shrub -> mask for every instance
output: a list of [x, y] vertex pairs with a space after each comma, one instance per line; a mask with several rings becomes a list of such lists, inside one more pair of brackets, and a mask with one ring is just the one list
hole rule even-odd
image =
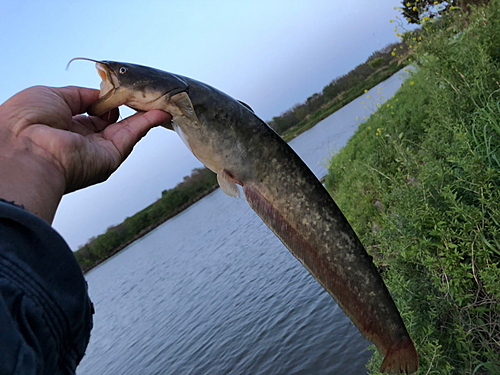
[[[500, 1], [492, 1], [488, 7], [480, 9], [466, 19], [458, 17], [451, 23], [430, 22], [422, 31], [422, 43], [416, 53], [418, 69], [395, 96], [359, 128], [343, 150], [332, 159], [326, 185], [383, 271], [383, 275], [419, 352], [422, 374], [500, 374], [500, 66], [496, 45], [500, 34]], [[368, 365], [372, 374], [377, 374], [381, 359], [377, 352]]]

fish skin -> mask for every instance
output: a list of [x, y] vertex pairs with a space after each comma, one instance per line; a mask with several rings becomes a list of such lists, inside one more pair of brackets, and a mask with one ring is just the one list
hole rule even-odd
[[[323, 186], [291, 147], [247, 106], [213, 87], [189, 78], [138, 65], [114, 62], [102, 62], [118, 76], [121, 91], [131, 93], [122, 103], [138, 110], [160, 109], [170, 113], [193, 153], [202, 163], [222, 177], [224, 181], [242, 186], [247, 200], [252, 208], [292, 253], [335, 300], [360, 331], [364, 337], [373, 342], [385, 357], [380, 371], [392, 373], [415, 373], [418, 368], [418, 356], [400, 315], [375, 265], [344, 216]], [[89, 109], [89, 114], [101, 114], [108, 110], [105, 103], [98, 103]], [[122, 76], [118, 73], [120, 67], [127, 67], [127, 73]]]

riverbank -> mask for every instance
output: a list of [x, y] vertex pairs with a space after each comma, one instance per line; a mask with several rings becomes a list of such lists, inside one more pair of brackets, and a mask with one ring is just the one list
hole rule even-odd
[[190, 176], [186, 176], [182, 182], [172, 189], [163, 191], [161, 198], [141, 211], [128, 218], [123, 222], [116, 226], [109, 227], [106, 232], [90, 240], [74, 253], [84, 273], [113, 256], [138, 239], [142, 237], [169, 219], [175, 216], [213, 191], [218, 187], [216, 175], [206, 168], [198, 168], [193, 170]]
[[[384, 278], [419, 352], [420, 373], [458, 374], [500, 374], [500, 77], [500, 1], [491, 1], [489, 7], [480, 8], [465, 17], [458, 8], [442, 19], [427, 22], [419, 36], [405, 35], [415, 46], [416, 70], [394, 97], [382, 104], [380, 110], [363, 123], [342, 150], [331, 159], [326, 186], [368, 250], [380, 266]], [[377, 374], [382, 358], [376, 351], [368, 366], [371, 374]]]
[[127, 247], [131, 244], [144, 236], [168, 220], [172, 218], [185, 210], [197, 202], [210, 194], [220, 187], [217, 185], [213, 185], [212, 187], [204, 191], [200, 194], [178, 208], [170, 214], [160, 219], [154, 223], [148, 226], [140, 231], [129, 240], [115, 248], [103, 257], [98, 259], [90, 266], [84, 266], [80, 263], [82, 270], [84, 274], [104, 262], [118, 253]]

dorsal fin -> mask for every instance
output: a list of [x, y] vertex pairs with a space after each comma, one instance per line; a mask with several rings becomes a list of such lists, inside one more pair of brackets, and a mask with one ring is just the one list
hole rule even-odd
[[240, 103], [254, 113], [255, 113], [251, 107], [247, 104], [239, 100], [237, 101]]

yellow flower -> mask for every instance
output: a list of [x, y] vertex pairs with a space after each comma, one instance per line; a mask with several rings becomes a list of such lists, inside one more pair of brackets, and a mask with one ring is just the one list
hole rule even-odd
[[369, 91], [365, 89], [364, 92], [367, 93]]
[[413, 7], [412, 10], [415, 11], [416, 11], [416, 7]]
[[379, 90], [381, 90], [381, 87], [378, 87]]
[[[408, 72], [408, 68], [405, 68], [405, 72]], [[393, 97], [394, 97], [394, 96], [393, 95]]]
[[407, 22], [411, 22], [411, 18], [407, 18]]
[[412, 45], [409, 45], [409, 48], [412, 49]]
[[364, 100], [363, 102], [362, 100], [362, 104], [365, 104]]
[[450, 9], [453, 10], [456, 8], [453, 6], [451, 6]]
[[390, 19], [390, 23], [394, 22], [392, 21], [394, 20]]
[[410, 85], [414, 85], [414, 81], [412, 81], [411, 80]]
[[436, 1], [435, 0], [434, 5], [438, 5], [438, 1]]
[[392, 52], [391, 55], [394, 56], [396, 55], [395, 52]]
[[387, 107], [390, 107], [390, 104], [387, 104]]
[[412, 5], [408, 2], [406, 5], [409, 7]]
[[371, 126], [370, 127], [369, 125], [368, 130], [371, 130]]
[[380, 107], [380, 103], [377, 103], [377, 107]]
[[355, 120], [358, 120], [358, 117], [356, 117]]
[[364, 116], [364, 120], [365, 119], [368, 117]]
[[395, 5], [394, 10], [397, 10], [397, 7]]
[[369, 95], [365, 96], [368, 98], [371, 96]]
[[396, 33], [396, 34], [399, 38], [401, 35], [400, 33]]

